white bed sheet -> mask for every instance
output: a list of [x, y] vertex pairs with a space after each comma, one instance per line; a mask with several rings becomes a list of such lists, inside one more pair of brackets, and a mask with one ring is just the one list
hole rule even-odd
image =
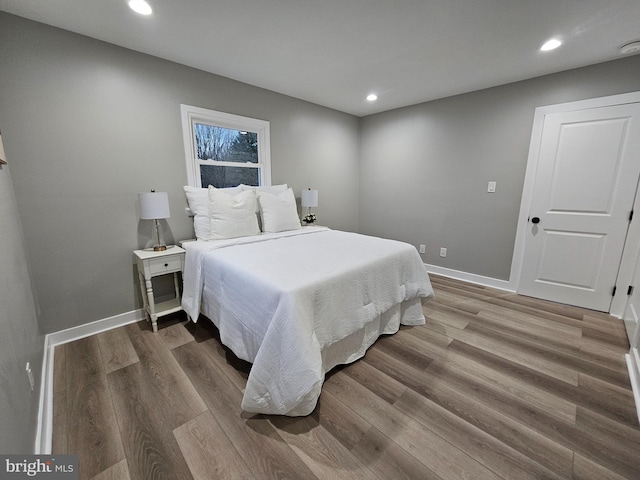
[[185, 244], [186, 256], [182, 305], [193, 320], [202, 312], [219, 327], [222, 342], [239, 357], [252, 363], [241, 407], [249, 412], [295, 416], [311, 414], [317, 403], [325, 373], [339, 363], [349, 363], [364, 355], [367, 348], [383, 333], [395, 333], [401, 324], [415, 325], [424, 323], [420, 300], [434, 295], [424, 264], [415, 248], [406, 243], [318, 227], [306, 227], [295, 231], [211, 242], [190, 242]]

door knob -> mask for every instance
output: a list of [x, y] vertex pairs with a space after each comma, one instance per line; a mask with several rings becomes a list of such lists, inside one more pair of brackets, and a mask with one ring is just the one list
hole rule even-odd
[[534, 224], [538, 224], [540, 222], [540, 218], [538, 217], [533, 217], [531, 220], [532, 223]]

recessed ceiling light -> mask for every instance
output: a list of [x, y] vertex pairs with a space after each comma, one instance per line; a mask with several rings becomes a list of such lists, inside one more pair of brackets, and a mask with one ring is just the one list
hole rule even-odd
[[378, 99], [377, 95], [373, 94], [370, 94], [365, 98], [369, 101], [372, 102]]
[[144, 15], [149, 15], [153, 12], [150, 6], [145, 0], [130, 0], [128, 3], [129, 7], [137, 13]]
[[553, 50], [559, 47], [562, 43], [562, 42], [556, 39], [550, 39], [545, 43], [541, 46], [540, 50], [543, 51], [548, 51]]
[[629, 43], [628, 43], [620, 47], [620, 53], [625, 55], [628, 54], [636, 53], [640, 51], [640, 41], [634, 41]]

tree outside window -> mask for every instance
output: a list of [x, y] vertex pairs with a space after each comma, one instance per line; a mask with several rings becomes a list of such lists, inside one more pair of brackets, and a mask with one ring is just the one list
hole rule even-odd
[[190, 185], [205, 187], [212, 185], [218, 188], [232, 187], [241, 184], [258, 186], [257, 185], [270, 185], [269, 138], [269, 122], [183, 105], [181, 105], [187, 169]]

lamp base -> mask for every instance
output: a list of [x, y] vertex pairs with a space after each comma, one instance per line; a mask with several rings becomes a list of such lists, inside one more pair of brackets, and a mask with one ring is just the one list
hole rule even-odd
[[154, 246], [153, 249], [155, 251], [164, 251], [168, 248], [164, 245], [159, 245], [161, 246]]

